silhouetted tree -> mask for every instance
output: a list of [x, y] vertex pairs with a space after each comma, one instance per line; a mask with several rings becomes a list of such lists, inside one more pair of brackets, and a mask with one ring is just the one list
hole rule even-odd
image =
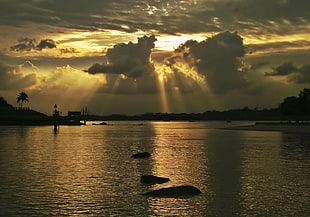
[[300, 92], [298, 97], [292, 96], [285, 98], [281, 104], [279, 106], [280, 112], [285, 115], [293, 116], [298, 119], [299, 118], [302, 116], [309, 115], [310, 113], [310, 89], [305, 88], [301, 91]]
[[302, 107], [301, 109], [303, 114], [306, 115], [310, 115], [310, 89], [305, 88], [299, 93], [299, 97], [301, 102], [301, 107]]
[[21, 110], [22, 110], [23, 102], [28, 102], [29, 101], [28, 98], [29, 98], [27, 94], [24, 92], [22, 92], [18, 94], [17, 97], [17, 104], [18, 102]]

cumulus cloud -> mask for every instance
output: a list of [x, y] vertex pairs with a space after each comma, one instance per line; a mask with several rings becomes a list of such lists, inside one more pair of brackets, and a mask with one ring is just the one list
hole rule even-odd
[[18, 40], [19, 43], [15, 45], [10, 47], [11, 52], [12, 51], [21, 52], [25, 51], [38, 50], [40, 51], [46, 48], [50, 49], [55, 48], [56, 48], [56, 42], [55, 42], [51, 39], [47, 39], [41, 40], [38, 44], [35, 39], [23, 38]]
[[243, 39], [236, 33], [224, 32], [200, 42], [190, 40], [179, 46], [176, 50], [176, 55], [168, 59], [166, 63], [167, 65], [172, 67], [177, 62], [181, 60], [192, 66], [196, 67], [198, 73], [205, 76], [208, 85], [214, 93], [222, 93], [234, 89], [246, 87], [249, 83], [247, 82], [241, 59], [239, 59], [245, 55], [245, 47], [243, 44]]
[[[202, 77], [194, 70], [188, 69], [191, 67], [183, 68], [172, 67], [180, 57], [172, 57], [168, 60], [159, 58], [155, 61], [151, 59], [151, 52], [155, 45], [156, 38], [153, 36], [144, 36], [138, 39], [138, 43], [134, 43], [130, 42], [126, 44], [124, 43], [118, 44], [108, 50], [105, 57], [105, 63], [101, 64], [97, 63], [93, 64], [86, 72], [90, 74], [95, 74], [100, 73], [106, 76], [107, 83], [99, 89], [100, 92], [119, 94], [152, 94], [159, 93], [160, 89], [160, 84], [165, 90], [165, 92], [170, 92], [177, 91], [183, 93], [188, 93], [201, 89], [193, 77]], [[166, 65], [161, 62], [166, 60]], [[166, 66], [170, 64], [171, 68]]]
[[247, 51], [243, 43], [243, 39], [237, 33], [223, 32], [199, 42], [194, 40], [189, 40], [179, 46], [171, 56], [164, 59], [158, 59], [155, 61], [150, 59], [152, 49], [154, 46], [155, 36], [145, 36], [138, 39], [138, 43], [131, 43], [133, 42], [118, 44], [108, 50], [103, 64], [95, 63], [86, 71], [90, 74], [95, 74], [100, 73], [105, 75], [107, 82], [100, 90], [101, 92], [122, 94], [159, 93], [159, 81], [164, 87], [166, 92], [172, 92], [176, 91], [185, 94], [208, 90], [216, 94], [226, 93], [232, 90], [236, 90], [241, 89], [249, 92], [255, 90], [255, 83], [248, 74], [249, 68], [241, 61]]
[[123, 74], [131, 78], [136, 78], [141, 76], [144, 74], [151, 74], [154, 70], [153, 65], [150, 60], [151, 49], [155, 47], [154, 43], [156, 39], [154, 35], [150, 36], [144, 36], [138, 39], [138, 43], [129, 42], [128, 44], [123, 43], [115, 45], [113, 48], [108, 49], [106, 56], [106, 62], [102, 64], [97, 63], [91, 66], [86, 72], [93, 74], [101, 73], [108, 74]]

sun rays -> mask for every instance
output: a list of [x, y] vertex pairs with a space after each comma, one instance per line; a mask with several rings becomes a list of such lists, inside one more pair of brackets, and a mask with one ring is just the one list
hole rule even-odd
[[[29, 91], [33, 97], [34, 97], [38, 100], [30, 100], [33, 107], [41, 106], [46, 111], [48, 111], [52, 105], [56, 104], [60, 106], [60, 108], [65, 108], [68, 110], [79, 110], [83, 107], [87, 105], [88, 103], [96, 93], [100, 87], [106, 83], [104, 76], [99, 74], [97, 75], [91, 75], [67, 65], [68, 66], [64, 66], [58, 67], [53, 71], [45, 71], [35, 66], [36, 71], [32, 71], [33, 75], [35, 75], [36, 81], [33, 85], [26, 88], [26, 91]], [[21, 68], [22, 73], [26, 75], [30, 73], [29, 69], [25, 69]]]
[[164, 70], [165, 68], [157, 66], [156, 68], [155, 66], [156, 71], [158, 75], [157, 77], [158, 87], [160, 97], [160, 101], [162, 109], [162, 112], [167, 112], [167, 114], [170, 110], [169, 108], [168, 101], [166, 91], [166, 86], [165, 81], [166, 79], [165, 74], [166, 72]]
[[155, 63], [155, 71], [157, 75], [158, 88], [158, 92], [160, 96], [160, 100], [162, 107], [162, 112], [186, 112], [191, 110], [190, 106], [187, 101], [187, 96], [195, 93], [199, 93], [207, 96], [210, 92], [206, 83], [205, 77], [197, 73], [196, 69], [184, 63], [180, 62], [172, 66], [168, 66], [164, 64]]

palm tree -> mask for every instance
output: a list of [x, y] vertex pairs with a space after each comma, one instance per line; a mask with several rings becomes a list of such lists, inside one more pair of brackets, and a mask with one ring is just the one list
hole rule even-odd
[[22, 110], [22, 106], [24, 101], [26, 102], [30, 101], [27, 99], [29, 98], [27, 94], [24, 92], [20, 92], [17, 96], [17, 103], [19, 103], [20, 107], [21, 111]]

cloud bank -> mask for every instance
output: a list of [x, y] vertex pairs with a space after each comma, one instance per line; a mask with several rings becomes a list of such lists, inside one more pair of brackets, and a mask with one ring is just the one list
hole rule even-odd
[[295, 66], [292, 62], [286, 62], [281, 65], [275, 68], [274, 68], [273, 72], [267, 72], [266, 71], [265, 76], [275, 76], [273, 77], [280, 76], [287, 76], [288, 81], [291, 82], [298, 84], [303, 84], [310, 83], [310, 65], [304, 65], [300, 67]]
[[12, 51], [21, 52], [25, 51], [38, 50], [40, 51], [46, 48], [50, 49], [55, 48], [56, 48], [56, 43], [51, 39], [47, 39], [41, 40], [38, 44], [35, 39], [24, 38], [18, 40], [19, 43], [13, 46], [11, 46], [10, 50]]
[[5, 25], [20, 25], [29, 22], [41, 25], [55, 26], [69, 29], [90, 30], [109, 29], [130, 32], [135, 32], [140, 30], [147, 31], [156, 30], [161, 33], [169, 33], [173, 34], [180, 33], [217, 32], [229, 30], [243, 29], [259, 36], [260, 32], [284, 34], [295, 32], [306, 27], [309, 22], [310, 18], [308, 11], [310, 4], [308, 0], [239, 0], [235, 1], [219, 0], [209, 0], [181, 1], [171, 0], [159, 1], [147, 0], [143, 1], [139, 0], [119, 0], [115, 1], [105, 0], [100, 1], [96, 0], [80, 1], [68, 0], [65, 2], [58, 0], [33, 1], [22, 3], [18, 1], [0, 1], [0, 24]]

